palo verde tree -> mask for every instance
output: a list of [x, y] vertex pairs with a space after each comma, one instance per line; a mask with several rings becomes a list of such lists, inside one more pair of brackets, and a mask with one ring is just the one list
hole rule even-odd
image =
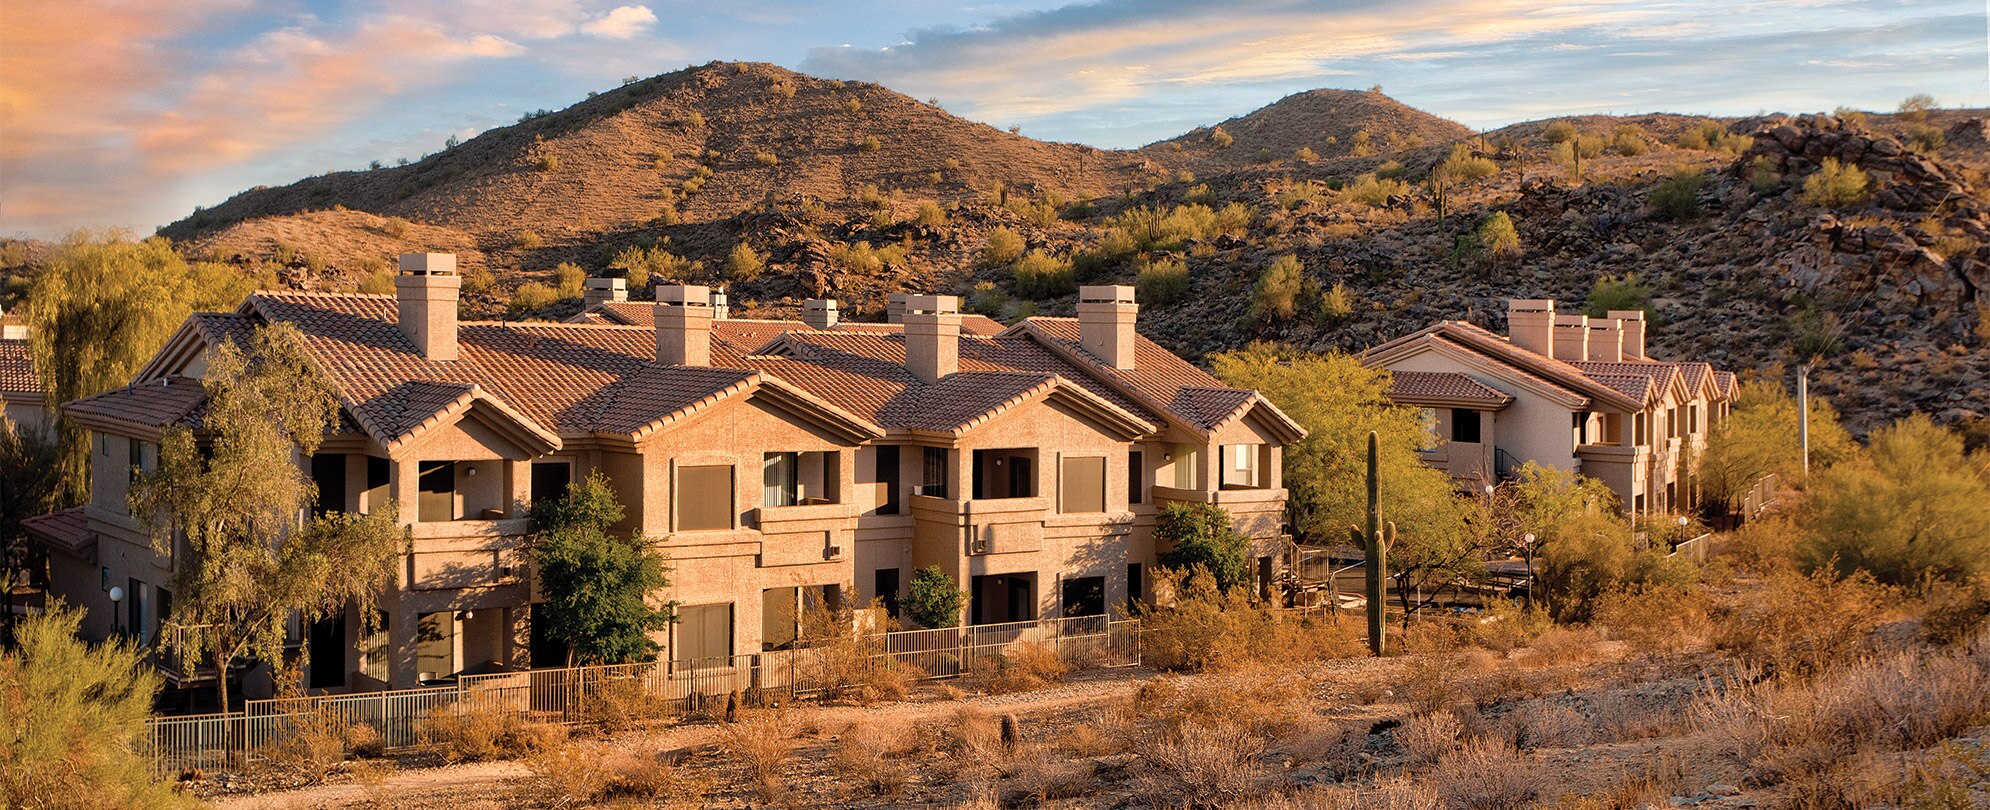
[[1157, 559], [1160, 566], [1184, 573], [1199, 570], [1210, 576], [1218, 592], [1227, 593], [1235, 588], [1249, 586], [1251, 578], [1249, 540], [1234, 529], [1230, 513], [1215, 505], [1198, 503], [1171, 503], [1158, 513], [1154, 535], [1157, 544], [1170, 548]]
[[1798, 557], [1808, 568], [1834, 568], [1842, 575], [1865, 571], [1884, 584], [1911, 587], [1932, 579], [1960, 583], [1990, 575], [1990, 454], [1965, 451], [1963, 438], [1919, 413], [1873, 433], [1866, 452], [1816, 473], [1800, 510], [1804, 531], [1798, 545]]
[[203, 385], [208, 403], [199, 431], [172, 429], [164, 437], [156, 470], [139, 475], [129, 497], [130, 513], [149, 523], [156, 552], [170, 554], [176, 533], [184, 539], [172, 585], [174, 601], [170, 622], [182, 631], [164, 635], [165, 644], [187, 660], [205, 660], [217, 669], [219, 705], [228, 710], [228, 664], [242, 657], [282, 667], [286, 618], [295, 613], [309, 624], [354, 606], [369, 625], [407, 539], [391, 508], [369, 515], [329, 512], [299, 523], [318, 493], [295, 459], [313, 454], [337, 415], [335, 397], [308, 365], [295, 327], [281, 322], [256, 329], [246, 350], [229, 340], [211, 347]]
[[582, 481], [571, 483], [563, 497], [532, 505], [530, 547], [547, 600], [540, 615], [548, 636], [566, 644], [571, 663], [614, 664], [654, 660], [660, 648], [650, 634], [665, 629], [675, 618], [675, 602], [655, 603], [651, 596], [668, 586], [666, 559], [639, 531], [618, 537], [609, 530], [623, 519], [624, 511], [605, 475], [596, 470]]
[[44, 268], [33, 276], [24, 313], [31, 327], [31, 350], [50, 410], [56, 413], [56, 437], [60, 460], [55, 500], [58, 506], [74, 506], [89, 499], [88, 435], [55, 407], [62, 403], [126, 385], [193, 310], [232, 309], [255, 285], [246, 275], [228, 265], [185, 262], [166, 239], [156, 237], [134, 242], [125, 233], [79, 231], [70, 235]]
[[[1696, 474], [1705, 497], [1732, 510], [1765, 475], [1774, 474], [1791, 481], [1803, 475], [1802, 451], [1798, 439], [1798, 408], [1795, 398], [1778, 383], [1766, 380], [1742, 382], [1727, 417], [1711, 428], [1706, 451], [1697, 458]], [[1812, 396], [1808, 406], [1811, 469], [1824, 469], [1855, 454], [1858, 447], [1840, 423], [1838, 413], [1824, 398]]]

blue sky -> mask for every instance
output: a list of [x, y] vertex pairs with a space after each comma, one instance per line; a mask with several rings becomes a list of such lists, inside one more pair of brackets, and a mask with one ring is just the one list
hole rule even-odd
[[988, 3], [598, 0], [458, 0], [446, 3], [301, 0], [9, 0], [0, 6], [0, 234], [52, 238], [75, 227], [129, 227], [141, 233], [245, 188], [419, 155], [537, 109], [563, 107], [632, 74], [646, 76], [716, 59], [767, 61], [830, 78], [873, 80], [917, 98], [938, 97], [950, 112], [1043, 138], [1112, 147], [1136, 146], [1243, 113], [1301, 89], [1377, 85], [1406, 103], [1482, 128], [1559, 114], [1664, 111], [1716, 114], [1823, 110], [1842, 105], [1888, 110], [1909, 93], [1930, 93], [1946, 106], [1990, 106], [1990, 25], [1983, 0], [1701, 0], [1533, 2], [1514, 0], [1176, 0]]

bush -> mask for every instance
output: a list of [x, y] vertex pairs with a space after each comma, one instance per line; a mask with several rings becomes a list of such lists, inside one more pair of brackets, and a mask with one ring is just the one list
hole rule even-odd
[[511, 245], [516, 248], [523, 249], [532, 249], [544, 245], [544, 240], [536, 231], [527, 229], [518, 231], [513, 234], [511, 240]]
[[1663, 218], [1671, 220], [1686, 220], [1696, 218], [1701, 212], [1698, 195], [1705, 182], [1705, 176], [1695, 167], [1682, 167], [1655, 186], [1649, 197], [1649, 201], [1654, 210]]
[[1428, 777], [1436, 784], [1446, 807], [1455, 810], [1520, 810], [1537, 806], [1537, 802], [1551, 790], [1547, 774], [1541, 767], [1503, 740], [1481, 739], [1468, 744], [1440, 760]]
[[1054, 648], [1032, 642], [1013, 644], [999, 655], [983, 656], [969, 662], [969, 680], [988, 694], [1005, 694], [1038, 690], [1065, 680], [1070, 668]]
[[1022, 237], [1008, 227], [997, 227], [989, 232], [988, 236], [980, 253], [980, 264], [985, 267], [1000, 267], [1012, 264], [1022, 257], [1026, 249], [1026, 244]]
[[529, 721], [518, 711], [509, 706], [502, 693], [479, 691], [470, 694], [458, 702], [433, 709], [417, 723], [416, 731], [421, 746], [449, 764], [512, 759], [553, 749], [565, 741], [565, 730], [557, 724]]
[[918, 205], [912, 221], [919, 226], [931, 228], [937, 228], [945, 225], [947, 221], [947, 216], [944, 210], [933, 201], [921, 201]]
[[1299, 161], [1311, 164], [1319, 159], [1317, 153], [1308, 146], [1302, 146], [1296, 153], [1296, 157]]
[[1337, 282], [1322, 293], [1319, 312], [1323, 323], [1334, 323], [1344, 320], [1354, 314], [1355, 302], [1353, 292], [1342, 283]]
[[1898, 111], [1902, 118], [1911, 121], [1921, 121], [1926, 119], [1928, 112], [1937, 108], [1938, 102], [1931, 96], [1924, 93], [1910, 95], [1899, 104]]
[[1519, 255], [1522, 251], [1519, 236], [1509, 216], [1503, 211], [1496, 211], [1484, 219], [1474, 233], [1477, 246], [1489, 256], [1497, 258], [1507, 258]]
[[1543, 130], [1543, 137], [1547, 142], [1557, 144], [1574, 140], [1578, 135], [1578, 130], [1570, 123], [1566, 121], [1555, 121]]
[[1701, 121], [1681, 134], [1676, 142], [1679, 147], [1688, 149], [1719, 152], [1730, 155], [1738, 155], [1747, 151], [1753, 145], [1753, 139], [1748, 136], [1733, 134], [1717, 121]]
[[1926, 124], [1912, 124], [1907, 131], [1907, 137], [1910, 147], [1920, 152], [1934, 152], [1942, 148], [1945, 143], [1945, 137], [1941, 130]]
[[1652, 292], [1635, 272], [1621, 275], [1607, 275], [1599, 278], [1586, 298], [1585, 307], [1590, 317], [1605, 317], [1609, 311], [1645, 311], [1648, 321], [1656, 317], [1651, 304]]
[[490, 270], [480, 268], [464, 271], [462, 275], [462, 288], [465, 292], [473, 294], [481, 294], [489, 291], [495, 285], [495, 277]]
[[393, 271], [383, 267], [372, 272], [365, 277], [357, 287], [357, 291], [364, 294], [383, 295], [393, 295], [396, 290], [395, 281], [396, 275]]
[[935, 565], [919, 569], [914, 574], [908, 586], [907, 596], [902, 608], [906, 618], [923, 627], [930, 628], [954, 627], [960, 623], [963, 604], [966, 596], [955, 579]]
[[1802, 198], [1807, 204], [1823, 207], [1836, 208], [1850, 206], [1862, 202], [1867, 198], [1869, 181], [1867, 174], [1858, 166], [1841, 164], [1837, 159], [1826, 157], [1820, 163], [1820, 168], [1804, 180]]
[[723, 727], [719, 747], [747, 770], [756, 793], [765, 804], [782, 804], [788, 793], [785, 777], [785, 764], [797, 746], [792, 734], [794, 727], [791, 718], [776, 714], [768, 714]]
[[1160, 566], [1181, 572], [1200, 571], [1209, 575], [1218, 591], [1225, 592], [1251, 585], [1250, 540], [1234, 530], [1231, 515], [1220, 507], [1203, 503], [1170, 503], [1157, 514], [1154, 537], [1157, 547], [1166, 548], [1156, 558]]
[[1401, 181], [1391, 178], [1380, 178], [1373, 174], [1365, 174], [1357, 177], [1356, 181], [1347, 187], [1346, 194], [1351, 200], [1373, 207], [1380, 207], [1388, 203], [1391, 198], [1400, 197], [1408, 193], [1408, 186]]
[[754, 153], [753, 160], [756, 165], [762, 167], [773, 167], [780, 163], [778, 156], [771, 152], [762, 151]]
[[1209, 135], [1210, 142], [1220, 149], [1228, 149], [1234, 142], [1234, 138], [1219, 126], [1212, 129]]
[[1191, 286], [1186, 263], [1179, 259], [1164, 257], [1150, 262], [1142, 262], [1137, 272], [1136, 284], [1139, 300], [1146, 303], [1159, 304], [1175, 301], [1187, 294]]
[[1277, 258], [1265, 269], [1254, 286], [1249, 303], [1249, 317], [1254, 321], [1267, 322], [1291, 319], [1296, 312], [1297, 299], [1305, 284], [1303, 268], [1297, 257], [1289, 254]]
[[403, 238], [410, 229], [410, 221], [402, 217], [394, 216], [385, 218], [381, 224], [383, 233], [396, 238]]
[[1825, 570], [1805, 576], [1790, 572], [1771, 572], [1759, 587], [1731, 603], [1718, 605], [1714, 614], [1714, 641], [1717, 648], [1745, 662], [1775, 673], [1806, 674], [1855, 657], [1865, 648], [1866, 634], [1882, 620], [1876, 608], [1894, 599], [1891, 591], [1862, 573], [1841, 580]]
[[740, 242], [731, 249], [724, 265], [724, 274], [727, 279], [738, 282], [750, 281], [756, 279], [764, 272], [766, 267], [764, 257], [745, 242]]
[[1990, 575], [1990, 472], [1982, 452], [1967, 453], [1961, 436], [1935, 424], [1925, 415], [1917, 414], [1871, 434], [1868, 452], [1815, 474], [1800, 513], [1805, 529], [1798, 547], [1800, 561], [1812, 569], [1834, 568], [1841, 574], [1864, 572], [1889, 585], [1910, 586], [1931, 578], [1958, 583]]
[[869, 153], [874, 153], [881, 150], [881, 141], [875, 136], [871, 135], [867, 135], [857, 143], [857, 147], [860, 152]]
[[584, 293], [584, 286], [587, 275], [585, 271], [577, 265], [569, 262], [564, 262], [554, 267], [555, 290], [561, 298], [580, 298]]
[[1254, 603], [1247, 587], [1220, 592], [1208, 574], [1162, 570], [1156, 572], [1156, 604], [1142, 612], [1141, 655], [1145, 665], [1172, 671], [1198, 671], [1245, 667], [1256, 664], [1287, 665], [1296, 662], [1360, 654], [1364, 642], [1353, 620], [1338, 625], [1309, 617], [1287, 618], [1267, 604]]
[[556, 304], [560, 297], [551, 287], [539, 282], [525, 282], [516, 289], [509, 303], [509, 310], [515, 314], [534, 312]]
[[1633, 648], [1650, 653], [1674, 653], [1686, 651], [1707, 640], [1711, 632], [1709, 615], [1701, 600], [1688, 589], [1671, 586], [1635, 586], [1606, 594], [1599, 599], [1593, 615], [1596, 623], [1606, 628], [1613, 637], [1623, 640]]
[[1018, 293], [1026, 297], [1036, 299], [1051, 298], [1076, 292], [1076, 280], [1071, 263], [1050, 255], [1039, 249], [1030, 251], [1012, 265], [1011, 270]]
[[611, 805], [618, 800], [646, 800], [669, 796], [696, 796], [705, 792], [706, 785], [666, 763], [658, 752], [601, 742], [576, 742], [537, 752], [526, 759], [526, 766], [530, 774], [521, 797], [524, 801], [555, 807]]
[[1444, 162], [1438, 166], [1437, 171], [1444, 179], [1454, 182], [1468, 182], [1492, 176], [1498, 172], [1498, 166], [1494, 161], [1474, 154], [1472, 149], [1464, 144], [1457, 144]]
[[1264, 765], [1259, 761], [1265, 750], [1265, 739], [1246, 728], [1231, 724], [1190, 724], [1136, 746], [1143, 769], [1136, 777], [1134, 792], [1150, 806], [1218, 807], [1244, 798], [1253, 792]]
[[1650, 145], [1647, 133], [1640, 127], [1633, 125], [1626, 125], [1618, 129], [1611, 143], [1611, 147], [1615, 149], [1619, 154], [1632, 157], [1644, 155], [1650, 151]]

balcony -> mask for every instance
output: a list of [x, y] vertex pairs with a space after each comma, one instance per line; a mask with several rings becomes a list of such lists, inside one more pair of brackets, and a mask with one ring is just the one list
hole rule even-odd
[[752, 512], [752, 522], [761, 532], [761, 566], [809, 564], [848, 558], [850, 540], [846, 529], [854, 524], [860, 510], [856, 504], [824, 503], [786, 506], [762, 506]]
[[1229, 488], [1210, 491], [1157, 486], [1152, 488], [1153, 500], [1161, 507], [1171, 502], [1212, 504], [1230, 513], [1235, 529], [1248, 537], [1259, 539], [1276, 537], [1283, 522], [1283, 512], [1288, 493], [1284, 488], [1247, 487]]
[[922, 540], [943, 535], [950, 542], [961, 542], [964, 553], [974, 555], [1031, 552], [1041, 550], [1049, 499], [1041, 497], [960, 500], [914, 495], [908, 501], [918, 526], [917, 537]]

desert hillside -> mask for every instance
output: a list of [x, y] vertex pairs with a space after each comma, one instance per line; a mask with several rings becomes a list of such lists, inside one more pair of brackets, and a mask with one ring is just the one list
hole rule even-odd
[[[1990, 395], [1990, 361], [1979, 306], [1990, 303], [1985, 128], [1982, 111], [1709, 118], [1675, 114], [1557, 117], [1480, 133], [1370, 91], [1314, 90], [1135, 151], [1042, 142], [969, 121], [875, 85], [822, 80], [760, 63], [713, 63], [638, 81], [477, 137], [404, 166], [332, 174], [244, 193], [162, 229], [188, 253], [247, 264], [279, 263], [285, 282], [308, 288], [352, 287], [377, 278], [394, 252], [422, 249], [457, 251], [467, 269], [490, 273], [467, 302], [477, 316], [558, 317], [574, 312], [572, 277], [579, 272], [728, 285], [743, 309], [790, 311], [804, 296], [835, 295], [860, 317], [876, 314], [886, 293], [907, 288], [963, 294], [973, 308], [1001, 317], [1070, 312], [1077, 283], [1140, 284], [1144, 330], [1190, 358], [1268, 338], [1311, 349], [1361, 349], [1439, 318], [1465, 318], [1501, 330], [1506, 297], [1552, 297], [1578, 309], [1595, 290], [1647, 304], [1657, 321], [1652, 346], [1660, 356], [1705, 359], [1745, 373], [1788, 374], [1807, 361], [1859, 431], [1921, 409], [1950, 424], [1980, 427]], [[1304, 270], [1270, 309], [1251, 300], [1267, 267], [1290, 254]], [[1827, 200], [1814, 190], [1826, 159], [1855, 168], [1863, 185]], [[1479, 230], [1497, 212], [1511, 221], [1518, 244], [1487, 244]], [[736, 266], [731, 257], [744, 244], [758, 261]], [[563, 292], [553, 270], [570, 262]]]

